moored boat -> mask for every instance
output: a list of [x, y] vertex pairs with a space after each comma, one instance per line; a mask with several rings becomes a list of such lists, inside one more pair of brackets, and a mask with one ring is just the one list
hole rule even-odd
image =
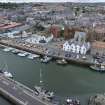
[[105, 72], [105, 64], [94, 64], [96, 65], [91, 65], [90, 68], [95, 71], [101, 72]]
[[22, 51], [21, 52], [16, 55], [18, 55], [22, 57], [24, 57], [28, 55], [30, 53]]
[[10, 72], [6, 71], [3, 72], [3, 73], [5, 77], [12, 78], [13, 78], [13, 76]]
[[56, 60], [57, 64], [64, 65], [68, 64], [66, 63], [68, 62], [64, 59], [60, 60]]
[[9, 78], [13, 78], [13, 76], [10, 72], [6, 71], [0, 70], [0, 73], [4, 75], [4, 76]]
[[14, 49], [15, 48], [9, 47], [7, 47], [3, 49], [3, 51], [8, 52]]
[[43, 88], [39, 86], [35, 86], [34, 88], [35, 90], [35, 94], [38, 95], [39, 95], [46, 99], [52, 100], [54, 96], [54, 92], [51, 92], [46, 89]]
[[46, 63], [48, 63], [51, 59], [52, 61], [52, 57], [44, 56], [41, 60], [41, 62]]
[[11, 53], [17, 54], [21, 51], [17, 49], [15, 49], [11, 51], [13, 52]]
[[80, 105], [80, 101], [76, 98], [67, 98], [66, 101], [66, 105]]
[[40, 56], [41, 55], [33, 54], [30, 53], [27, 57], [29, 59], [39, 58]]

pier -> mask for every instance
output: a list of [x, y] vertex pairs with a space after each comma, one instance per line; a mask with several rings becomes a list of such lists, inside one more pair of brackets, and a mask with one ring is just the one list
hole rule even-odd
[[[32, 53], [43, 55], [50, 56], [54, 58], [61, 59], [65, 59], [69, 62], [74, 62], [75, 63], [87, 65], [91, 65], [95, 63], [92, 61], [92, 56], [90, 55], [86, 55], [87, 57], [87, 59], [85, 60], [81, 58], [77, 59], [72, 57], [65, 57], [65, 51], [64, 51], [59, 48], [55, 48], [52, 46], [40, 44], [31, 44], [27, 42], [18, 41], [17, 39], [11, 39], [13, 38], [6, 39], [8, 38], [4, 39], [1, 38], [0, 43], [2, 45], [8, 46], [22, 50]], [[46, 53], [49, 48], [52, 52], [53, 53]]]
[[15, 81], [12, 79], [6, 77], [2, 74], [0, 74], [0, 94], [5, 98], [13, 103], [17, 105], [56, 105], [49, 102], [46, 100], [42, 100], [42, 97], [36, 96], [34, 90], [33, 90], [22, 84], [16, 81]]

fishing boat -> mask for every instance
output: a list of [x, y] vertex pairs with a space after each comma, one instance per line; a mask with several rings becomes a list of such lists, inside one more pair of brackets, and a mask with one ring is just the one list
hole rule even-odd
[[60, 60], [56, 60], [57, 64], [64, 65], [68, 64], [66, 63], [68, 62], [64, 59]]
[[105, 72], [105, 64], [94, 64], [96, 65], [92, 65], [89, 67], [93, 70], [100, 72]]
[[41, 60], [41, 62], [46, 63], [47, 63], [52, 60], [52, 57], [44, 56]]
[[66, 101], [66, 105], [80, 105], [80, 101], [76, 98], [67, 98]]
[[39, 58], [40, 56], [41, 55], [33, 54], [30, 53], [27, 57], [29, 59]]

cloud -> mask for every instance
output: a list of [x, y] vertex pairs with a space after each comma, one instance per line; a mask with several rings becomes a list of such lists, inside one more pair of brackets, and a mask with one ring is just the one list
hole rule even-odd
[[105, 2], [105, 0], [0, 0], [0, 2]]

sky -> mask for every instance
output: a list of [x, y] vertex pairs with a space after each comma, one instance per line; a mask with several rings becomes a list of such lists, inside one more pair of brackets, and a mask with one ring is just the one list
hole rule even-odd
[[105, 2], [105, 0], [0, 0], [0, 2]]

